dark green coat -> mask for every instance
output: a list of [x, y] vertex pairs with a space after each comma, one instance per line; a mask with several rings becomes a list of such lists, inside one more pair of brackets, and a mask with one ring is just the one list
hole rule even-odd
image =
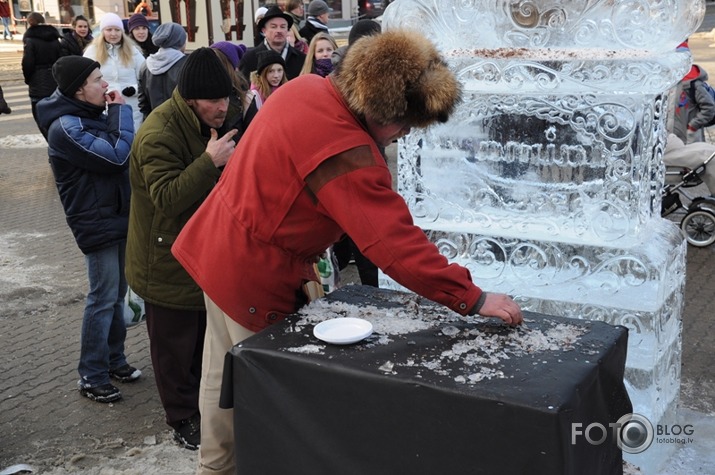
[[[209, 137], [203, 136], [199, 120], [175, 88], [171, 98], [155, 109], [146, 119], [136, 135], [132, 147], [130, 162], [130, 180], [132, 192], [130, 208], [126, 255], [126, 277], [130, 287], [148, 302], [168, 308], [187, 310], [204, 310], [203, 292], [171, 254], [171, 248], [179, 232], [205, 199], [220, 177], [220, 173], [205, 150]], [[224, 129], [231, 125], [240, 131], [234, 138], [239, 139], [242, 128], [236, 121], [240, 121], [241, 111], [230, 106]]]

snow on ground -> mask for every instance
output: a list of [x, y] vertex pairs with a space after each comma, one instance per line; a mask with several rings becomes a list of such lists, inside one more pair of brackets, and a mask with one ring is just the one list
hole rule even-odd
[[0, 149], [12, 148], [16, 149], [39, 148], [47, 148], [47, 143], [41, 134], [33, 134], [29, 135], [21, 135], [0, 137]]

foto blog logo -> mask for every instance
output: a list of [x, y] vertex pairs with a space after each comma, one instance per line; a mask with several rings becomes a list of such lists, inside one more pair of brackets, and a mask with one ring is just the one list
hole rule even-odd
[[587, 442], [592, 445], [600, 445], [605, 442], [610, 431], [619, 448], [624, 452], [631, 454], [635, 454], [640, 453], [648, 449], [654, 440], [654, 429], [652, 424], [646, 417], [639, 414], [630, 413], [624, 415], [614, 423], [609, 423], [607, 427], [600, 423], [592, 423], [585, 426], [581, 423], [572, 423], [572, 445], [576, 444], [579, 437], [584, 437]]

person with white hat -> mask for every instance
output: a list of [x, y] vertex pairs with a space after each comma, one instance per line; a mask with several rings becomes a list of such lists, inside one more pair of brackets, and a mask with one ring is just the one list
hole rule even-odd
[[95, 60], [100, 63], [103, 76], [111, 89], [120, 91], [126, 102], [132, 109], [135, 132], [144, 120], [138, 104], [138, 80], [141, 68], [144, 63], [145, 59], [141, 51], [128, 36], [125, 32], [122, 20], [119, 16], [113, 13], [105, 13], [100, 22], [100, 33], [87, 48], [84, 53], [85, 57]]

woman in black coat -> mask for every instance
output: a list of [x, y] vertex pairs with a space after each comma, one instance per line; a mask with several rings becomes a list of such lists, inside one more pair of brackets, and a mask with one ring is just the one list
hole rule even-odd
[[93, 41], [93, 37], [91, 33], [88, 20], [83, 15], [78, 15], [71, 22], [72, 28], [63, 30], [63, 35], [60, 41], [62, 53], [62, 56], [77, 55], [82, 56], [85, 48]]
[[45, 139], [47, 139], [47, 130], [43, 129], [39, 124], [36, 108], [37, 102], [53, 93], [57, 86], [52, 74], [52, 67], [58, 58], [62, 56], [61, 48], [59, 40], [60, 35], [55, 27], [45, 24], [44, 16], [37, 12], [32, 12], [27, 18], [28, 27], [23, 37], [24, 50], [21, 64], [25, 83], [29, 86], [29, 95], [33, 117]]

